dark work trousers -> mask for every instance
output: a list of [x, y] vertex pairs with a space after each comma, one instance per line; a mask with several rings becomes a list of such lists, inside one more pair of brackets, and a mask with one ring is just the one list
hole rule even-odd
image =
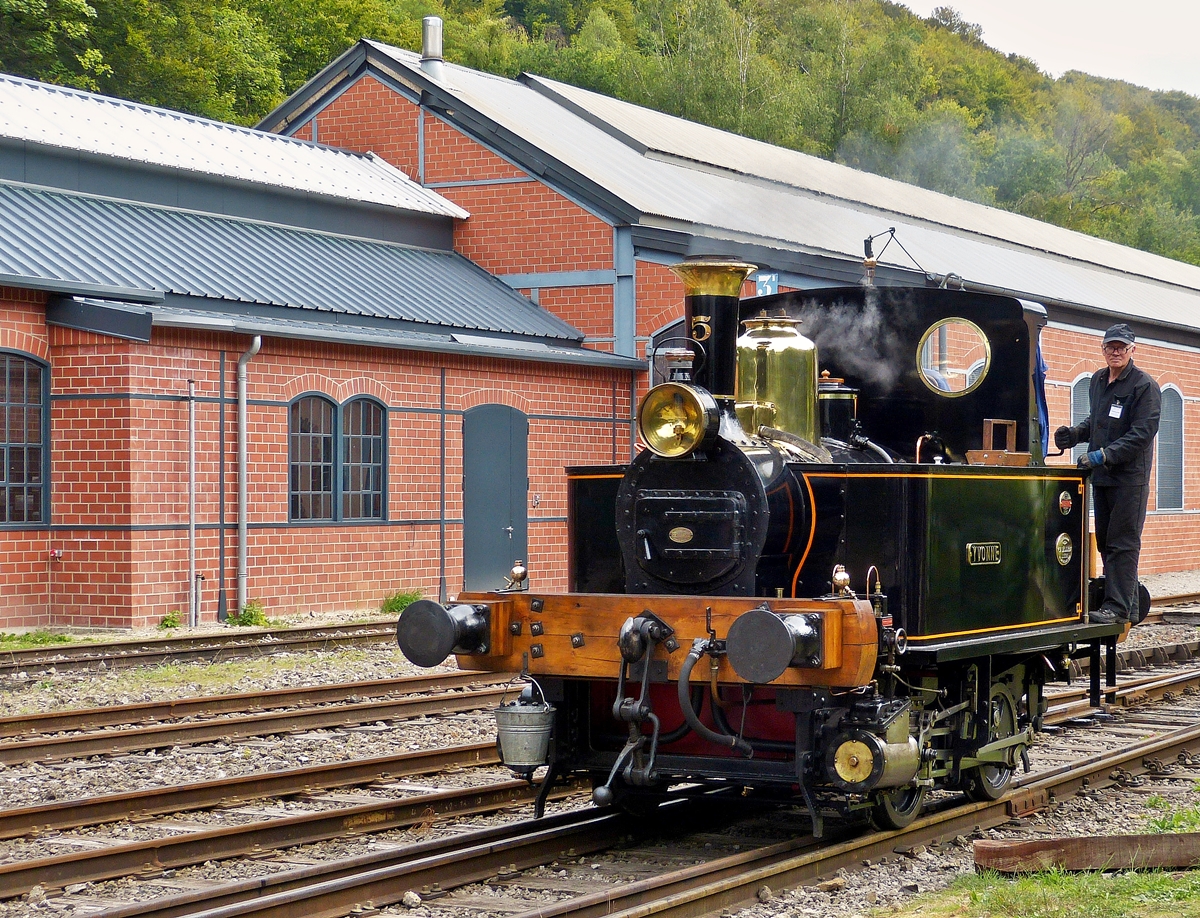
[[1093, 498], [1097, 547], [1104, 561], [1105, 587], [1104, 607], [1108, 607], [1121, 616], [1132, 619], [1138, 603], [1138, 566], [1141, 544], [1141, 536], [1146, 514], [1149, 485], [1099, 486], [1093, 488]]

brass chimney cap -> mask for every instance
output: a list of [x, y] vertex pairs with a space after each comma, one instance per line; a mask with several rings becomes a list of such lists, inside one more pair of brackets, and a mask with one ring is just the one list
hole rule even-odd
[[670, 266], [671, 270], [684, 282], [687, 296], [739, 296], [742, 284], [750, 274], [757, 270], [756, 265], [714, 256], [698, 256], [689, 258], [682, 263]]

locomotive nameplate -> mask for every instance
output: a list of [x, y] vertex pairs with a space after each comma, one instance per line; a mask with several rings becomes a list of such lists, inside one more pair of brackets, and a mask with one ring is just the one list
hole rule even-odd
[[671, 541], [680, 544], [685, 544], [693, 540], [694, 534], [693, 530], [685, 526], [679, 526], [671, 529], [668, 535]]
[[982, 543], [967, 543], [967, 563], [972, 566], [991, 565], [999, 565], [1002, 559], [1001, 542], [984, 542]]

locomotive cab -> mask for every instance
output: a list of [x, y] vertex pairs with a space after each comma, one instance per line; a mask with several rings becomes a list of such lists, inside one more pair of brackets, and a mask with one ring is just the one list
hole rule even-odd
[[568, 469], [570, 593], [463, 593], [452, 610], [429, 603], [401, 617], [398, 634], [404, 652], [422, 664], [453, 650], [464, 667], [529, 673], [556, 708], [543, 790], [561, 774], [590, 773], [599, 804], [656, 796], [673, 783], [723, 784], [803, 800], [818, 832], [826, 816], [868, 816], [880, 827], [900, 827], [915, 818], [930, 788], [957, 788], [978, 799], [1000, 796], [1040, 729], [1045, 682], [1064, 677], [1072, 657], [1093, 658], [1092, 701], [1098, 705], [1100, 649], [1114, 647], [1120, 627], [1087, 623], [1087, 512], [1085, 472], [1043, 465], [1044, 412], [1036, 348], [1045, 310], [1011, 298], [936, 289], [859, 287], [797, 292], [741, 301], [737, 297], [750, 265], [700, 258], [676, 268], [686, 285], [687, 347], [668, 354], [669, 379], [649, 390], [637, 413], [641, 450], [628, 465]]

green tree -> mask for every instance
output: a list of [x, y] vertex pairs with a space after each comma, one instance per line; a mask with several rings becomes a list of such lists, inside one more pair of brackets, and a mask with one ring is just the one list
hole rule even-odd
[[785, 0], [761, 0], [773, 26], [769, 46], [772, 59], [789, 62], [801, 91], [799, 98], [804, 140], [799, 147], [832, 159], [849, 135], [873, 137], [882, 143], [897, 143], [904, 131], [915, 122], [925, 76], [917, 51], [919, 34], [914, 16], [897, 22], [881, 4], [856, 0], [812, 0], [803, 4]]
[[38, 80], [92, 90], [99, 89], [97, 80], [110, 74], [101, 51], [91, 45], [91, 32], [97, 11], [85, 0], [0, 0], [0, 70]]
[[419, 50], [422, 16], [442, 13], [440, 6], [433, 2], [388, 2], [384, 0], [238, 0], [241, 8], [261, 24], [277, 52], [283, 92], [291, 93], [360, 39], [367, 38]]
[[283, 99], [278, 52], [258, 19], [228, 3], [205, 0], [96, 0], [97, 19], [93, 31], [95, 42], [101, 48], [112, 71], [98, 82], [102, 92], [235, 123], [252, 123]]

